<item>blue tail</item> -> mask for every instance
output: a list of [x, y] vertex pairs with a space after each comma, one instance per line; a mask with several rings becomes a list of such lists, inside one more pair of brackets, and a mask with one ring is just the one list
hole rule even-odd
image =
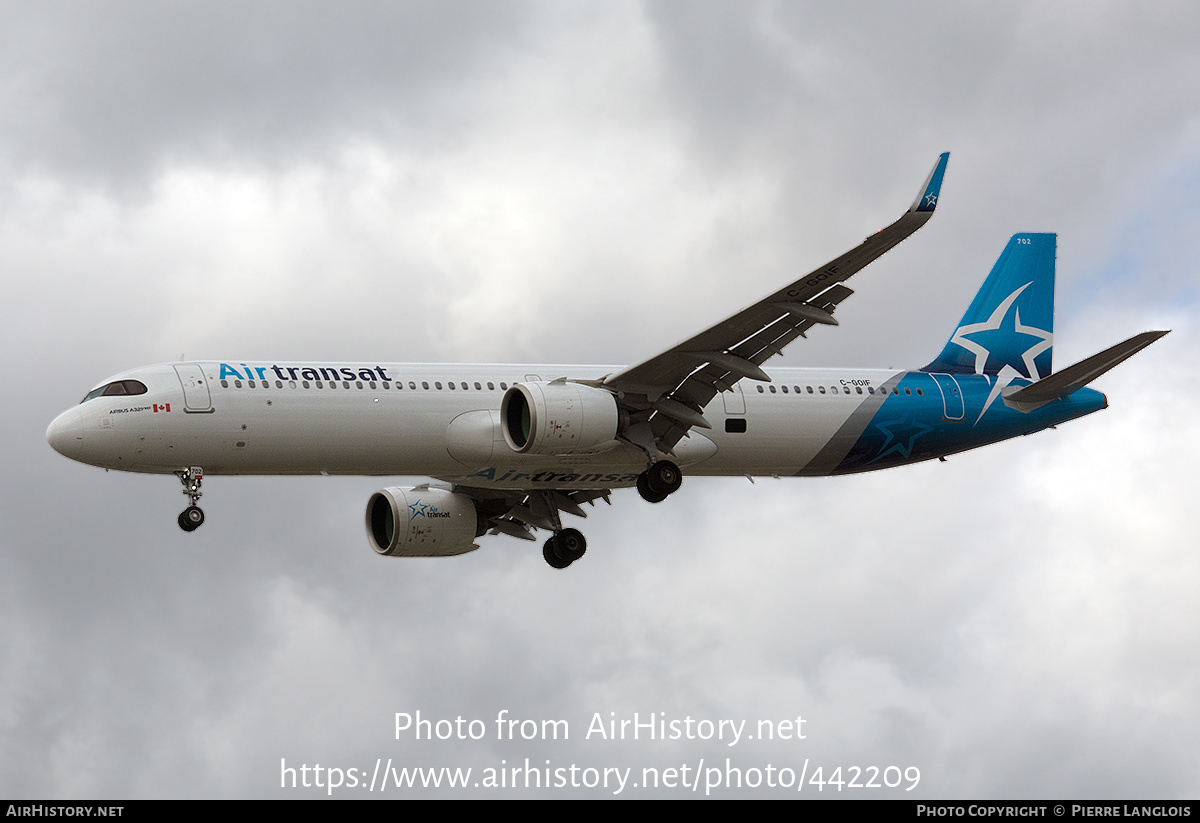
[[1026, 378], [1035, 381], [1052, 373], [1052, 359], [1056, 234], [1022, 233], [1012, 237], [940, 355], [922, 370], [927, 372], [984, 374]]

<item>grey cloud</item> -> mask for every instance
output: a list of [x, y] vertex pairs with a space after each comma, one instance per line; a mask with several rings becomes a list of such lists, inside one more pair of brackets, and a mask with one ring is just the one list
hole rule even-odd
[[[918, 765], [921, 797], [1189, 797], [1198, 789], [1190, 764], [1200, 673], [1188, 653], [1196, 620], [1190, 481], [1197, 432], [1190, 387], [1197, 361], [1189, 275], [1195, 224], [1191, 12], [1025, 6], [1008, 10], [664, 4], [548, 7], [519, 5], [233, 6], [15, 6], [0, 57], [3, 162], [12, 169], [0, 209], [0, 338], [7, 353], [5, 474], [0, 491], [0, 792], [11, 797], [280, 797], [279, 764], [497, 766], [500, 760], [661, 767], [707, 762]], [[1058, 364], [1168, 320], [1176, 331], [1102, 380], [1112, 408], [1070, 426], [925, 466], [825, 481], [687, 479], [680, 496], [652, 507], [625, 489], [583, 521], [589, 554], [565, 574], [546, 568], [536, 546], [497, 536], [458, 560], [401, 562], [374, 557], [363, 538], [362, 509], [371, 491], [405, 478], [211, 478], [205, 485], [206, 526], [186, 536], [173, 523], [182, 501], [176, 479], [106, 473], [64, 461], [42, 439], [49, 420], [112, 371], [180, 356], [624, 362], [648, 355], [860, 240], [902, 211], [939, 150], [954, 151], [942, 208], [926, 229], [857, 278], [837, 329], [821, 329], [788, 353], [791, 365], [920, 365], [938, 349], [1012, 231], [1059, 229]], [[806, 742], [584, 741], [591, 716], [810, 717]], [[491, 720], [504, 708], [515, 718], [568, 718], [568, 742], [394, 740], [394, 712]]]

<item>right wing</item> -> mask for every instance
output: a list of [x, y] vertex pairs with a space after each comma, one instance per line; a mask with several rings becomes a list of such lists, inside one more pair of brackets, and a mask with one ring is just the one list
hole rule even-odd
[[712, 428], [700, 413], [718, 392], [730, 390], [741, 377], [770, 381], [760, 365], [816, 324], [837, 325], [832, 313], [835, 307], [854, 292], [841, 283], [901, 242], [923, 225], [934, 212], [948, 160], [949, 152], [941, 154], [912, 205], [897, 221], [867, 238], [858, 246], [767, 297], [659, 355], [603, 379], [603, 385], [622, 393], [623, 404], [634, 411], [648, 427], [631, 427], [630, 440], [647, 449], [652, 445], [667, 454], [692, 426]]

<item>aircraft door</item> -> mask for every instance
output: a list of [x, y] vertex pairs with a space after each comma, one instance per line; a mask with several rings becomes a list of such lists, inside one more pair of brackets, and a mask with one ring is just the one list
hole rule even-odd
[[745, 401], [740, 382], [733, 385], [732, 391], [720, 392], [722, 396], [726, 415], [746, 415]]
[[175, 364], [174, 368], [178, 376], [184, 392], [185, 406], [184, 411], [192, 413], [207, 413], [213, 411], [210, 392], [205, 376], [201, 367], [196, 364]]
[[944, 410], [944, 419], [951, 421], [963, 421], [965, 413], [964, 402], [960, 387], [955, 378], [949, 374], [930, 374], [938, 386], [943, 398]]

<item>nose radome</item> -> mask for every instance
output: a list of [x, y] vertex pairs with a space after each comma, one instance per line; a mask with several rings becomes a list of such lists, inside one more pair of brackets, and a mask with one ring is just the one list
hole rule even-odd
[[57, 416], [47, 429], [46, 436], [48, 442], [54, 450], [69, 458], [76, 459], [82, 446], [82, 423], [77, 409], [71, 409]]

